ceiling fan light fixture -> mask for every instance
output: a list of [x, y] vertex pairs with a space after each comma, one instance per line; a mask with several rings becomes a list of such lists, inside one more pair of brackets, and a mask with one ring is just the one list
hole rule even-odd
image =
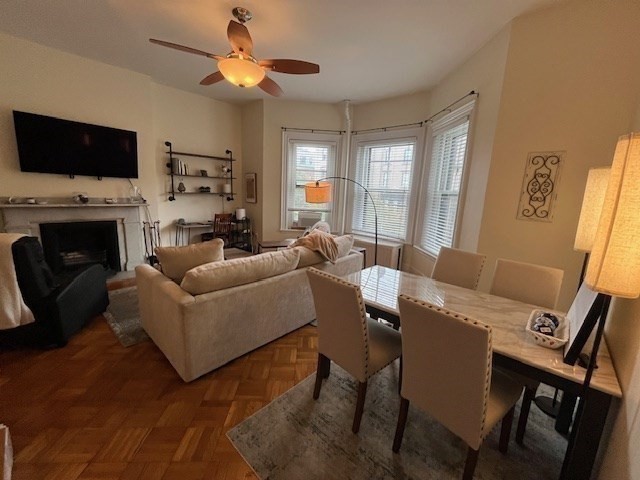
[[265, 70], [259, 66], [256, 60], [251, 57], [233, 54], [218, 62], [218, 67], [223, 76], [231, 83], [240, 87], [251, 87], [260, 83], [265, 76]]

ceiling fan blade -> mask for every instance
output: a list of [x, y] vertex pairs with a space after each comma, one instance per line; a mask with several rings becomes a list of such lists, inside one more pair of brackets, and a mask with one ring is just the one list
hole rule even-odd
[[232, 20], [231, 19], [228, 26], [227, 33], [229, 41], [235, 53], [238, 54], [251, 55], [253, 48], [253, 42], [248, 30], [244, 25]]
[[258, 62], [261, 67], [275, 72], [291, 74], [315, 74], [319, 73], [320, 68], [318, 64], [298, 60], [286, 59], [266, 59]]
[[209, 75], [202, 80], [200, 81], [200, 85], [205, 85], [205, 86], [213, 84], [223, 80], [224, 78], [223, 74], [219, 71], [217, 71]]
[[283, 95], [283, 91], [277, 83], [268, 77], [266, 75], [264, 78], [258, 85], [262, 90], [269, 94], [273, 96], [278, 97]]
[[171, 48], [185, 52], [203, 56], [214, 59], [219, 60], [226, 57], [222, 56], [203, 51], [193, 48], [174, 43], [155, 39], [149, 39], [150, 42], [159, 45]]

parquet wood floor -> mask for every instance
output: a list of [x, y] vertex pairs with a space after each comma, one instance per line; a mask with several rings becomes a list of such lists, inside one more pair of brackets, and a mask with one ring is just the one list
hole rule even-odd
[[190, 383], [184, 383], [151, 341], [126, 348], [121, 346], [102, 317], [97, 317], [63, 348], [44, 351], [22, 350], [0, 352], [0, 422], [9, 426], [14, 446], [14, 480], [87, 480], [91, 479], [148, 480], [252, 479], [256, 477], [225, 436], [226, 431], [314, 372], [316, 367], [317, 336], [315, 327], [306, 326]]

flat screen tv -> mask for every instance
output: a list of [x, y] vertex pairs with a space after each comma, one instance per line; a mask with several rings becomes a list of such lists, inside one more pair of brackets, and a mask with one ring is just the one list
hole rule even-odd
[[14, 123], [21, 171], [69, 175], [72, 179], [76, 175], [101, 177], [138, 178], [137, 139], [136, 132], [60, 119], [52, 117], [17, 111], [13, 111]]

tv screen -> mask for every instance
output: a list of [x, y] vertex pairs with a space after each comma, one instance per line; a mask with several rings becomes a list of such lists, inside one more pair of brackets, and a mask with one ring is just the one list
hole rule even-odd
[[77, 122], [25, 112], [13, 111], [14, 123], [21, 171], [60, 174], [72, 176], [79, 175], [101, 177], [138, 178], [137, 146], [137, 137], [136, 132]]

